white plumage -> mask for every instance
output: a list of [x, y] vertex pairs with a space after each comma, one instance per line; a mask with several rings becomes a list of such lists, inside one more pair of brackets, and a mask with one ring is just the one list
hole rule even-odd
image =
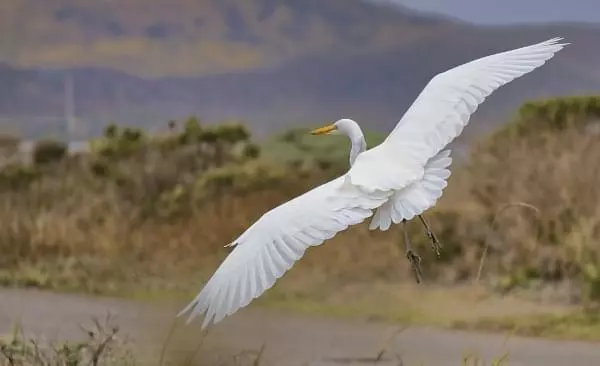
[[441, 196], [443, 190], [447, 185], [447, 180], [451, 173], [448, 168], [452, 161], [450, 154], [451, 150], [444, 150], [427, 162], [424, 168], [423, 178], [412, 183], [405, 188], [397, 191], [381, 206], [377, 209], [369, 227], [372, 231], [378, 228], [383, 231], [387, 231], [393, 222], [398, 223], [404, 220], [411, 220], [417, 215], [432, 207]]
[[302, 257], [307, 248], [319, 245], [351, 226], [362, 222], [374, 214], [370, 224], [371, 229], [388, 230], [391, 224], [410, 220], [433, 206], [440, 197], [450, 175], [449, 167], [452, 161], [449, 150], [441, 150], [460, 134], [479, 105], [497, 88], [541, 66], [566, 45], [558, 38], [481, 58], [459, 66], [437, 75], [429, 82], [383, 143], [367, 151], [362, 132], [355, 121], [342, 119], [333, 124], [314, 131], [314, 134], [342, 133], [347, 135], [353, 143], [350, 158], [351, 167], [347, 173], [283, 204], [266, 213], [228, 246], [234, 248], [195, 298], [178, 316], [192, 310], [187, 322], [206, 311], [202, 328], [220, 321], [245, 306], [268, 289]]

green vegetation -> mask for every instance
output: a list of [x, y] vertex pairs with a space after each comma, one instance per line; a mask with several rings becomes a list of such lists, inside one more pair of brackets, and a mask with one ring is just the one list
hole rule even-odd
[[56, 162], [60, 162], [64, 158], [67, 153], [68, 148], [65, 143], [60, 142], [51, 140], [41, 140], [35, 144], [34, 149], [32, 155], [33, 162], [37, 165], [44, 165]]
[[585, 129], [590, 122], [600, 123], [600, 96], [576, 96], [572, 97], [530, 101], [522, 105], [516, 114], [514, 120], [493, 133], [489, 139], [483, 141], [488, 149], [492, 147], [510, 146], [510, 141], [516, 139], [533, 138], [547, 132], [558, 132], [576, 129]]
[[[241, 122], [204, 126], [195, 116], [182, 123], [171, 121], [167, 133], [152, 136], [140, 130], [110, 124], [102, 137], [92, 141], [88, 153], [66, 154], [62, 144], [46, 140], [37, 145], [31, 163], [12, 161], [0, 169], [0, 219], [4, 224], [0, 230], [0, 283], [10, 286], [27, 286], [84, 292], [137, 295], [184, 294], [188, 298], [229, 251], [224, 247], [267, 210], [347, 170], [348, 142], [341, 136], [315, 137], [297, 128], [257, 145]], [[600, 135], [589, 132], [586, 123], [598, 117], [596, 97], [527, 103], [516, 120], [501, 131], [481, 141], [466, 164], [454, 164], [450, 183], [438, 205], [425, 215], [445, 247], [441, 259], [435, 258], [420, 224], [409, 225], [410, 234], [424, 260], [425, 281], [457, 285], [479, 278], [487, 290], [501, 294], [524, 293], [533, 297], [550, 292], [555, 300], [590, 307], [600, 302], [600, 250], [596, 244], [600, 234], [599, 192], [596, 179], [600, 174]], [[323, 304], [331, 290], [378, 281], [396, 286], [400, 281], [412, 281], [410, 269], [398, 247], [400, 232], [395, 228], [387, 232], [370, 232], [365, 224], [351, 228], [320, 247], [312, 249], [261, 301], [276, 304]], [[379, 142], [383, 136], [368, 134], [369, 147]], [[397, 319], [411, 315], [394, 313]], [[352, 315], [354, 310], [338, 310]], [[425, 321], [424, 315], [413, 317]]]
[[[151, 362], [141, 363], [146, 356], [135, 354], [131, 345], [127, 338], [122, 336], [120, 330], [111, 317], [107, 317], [102, 323], [96, 319], [92, 319], [92, 327], [82, 327], [83, 341], [46, 342], [33, 338], [27, 337], [19, 325], [14, 326], [11, 334], [0, 338], [0, 366], [124, 366], [143, 365], [204, 365], [207, 361], [199, 354], [204, 343], [202, 338], [197, 346], [190, 351], [185, 351], [171, 355], [164, 354], [169, 347], [169, 337], [162, 346], [160, 358]], [[256, 350], [247, 350], [231, 355], [225, 353], [219, 356], [219, 365], [229, 365], [233, 366], [246, 365], [260, 366], [268, 364], [263, 361], [265, 351], [268, 345], [264, 343], [261, 348]], [[399, 365], [403, 365], [402, 355], [396, 354], [390, 355], [388, 350], [389, 340], [371, 357], [339, 357], [340, 361], [350, 362], [354, 361], [363, 362], [370, 361], [375, 365], [386, 361], [386, 357], [394, 356]], [[465, 351], [460, 364], [464, 366], [487, 366], [477, 353]], [[502, 355], [491, 360], [489, 366], [501, 366], [511, 358], [507, 351]], [[338, 358], [330, 358], [332, 362]]]
[[[468, 200], [470, 215], [461, 215], [461, 228], [481, 247], [486, 243], [492, 253], [486, 264], [486, 271], [494, 277], [498, 289], [505, 291], [517, 288], [539, 289], [547, 285], [553, 286], [566, 280], [575, 281], [563, 296], [571, 302], [599, 301], [598, 281], [599, 251], [595, 243], [600, 232], [600, 215], [596, 203], [600, 197], [596, 182], [600, 169], [592, 162], [600, 156], [600, 135], [592, 131], [600, 111], [600, 97], [582, 97], [528, 103], [520, 109], [519, 118], [480, 143], [473, 151], [469, 164], [454, 174], [456, 178], [448, 191], [442, 206], [447, 208], [461, 199]], [[490, 224], [496, 219], [496, 226], [490, 229], [489, 223], [484, 230], [476, 230], [479, 219], [474, 216], [485, 217]], [[520, 208], [513, 208], [497, 215], [504, 205], [510, 202], [522, 203]]]
[[[326, 137], [316, 137], [309, 134], [307, 128], [293, 128], [282, 133], [275, 135], [263, 143], [264, 157], [272, 162], [288, 164], [294, 166], [301, 166], [305, 164], [322, 169], [335, 168], [340, 175], [348, 166], [348, 160], [350, 144], [346, 136], [338, 135], [330, 135]], [[365, 138], [368, 147], [372, 147], [382, 143], [386, 135], [365, 130]]]
[[529, 102], [524, 104], [518, 112], [518, 117], [517, 121], [507, 126], [508, 129], [514, 129], [523, 135], [544, 129], [549, 129], [560, 131], [579, 126], [584, 125], [591, 120], [597, 120], [600, 116], [600, 96], [581, 96], [577, 97], [571, 97]]
[[[197, 267], [196, 259], [204, 257], [212, 264], [221, 253], [223, 240], [228, 240], [258, 214], [276, 202], [297, 194], [329, 174], [325, 168], [320, 173], [308, 169], [292, 170], [286, 166], [269, 163], [260, 158], [261, 148], [251, 141], [247, 130], [242, 124], [224, 124], [205, 128], [196, 117], [191, 117], [180, 126], [169, 122], [170, 130], [167, 134], [150, 136], [138, 129], [108, 125], [103, 137], [90, 142], [90, 153], [65, 154], [64, 144], [49, 140], [41, 141], [34, 148], [32, 163], [13, 161], [0, 171], [0, 195], [4, 202], [0, 213], [10, 224], [0, 229], [1, 247], [4, 253], [1, 259], [0, 281], [4, 284], [97, 292], [113, 292], [140, 276], [163, 277], [150, 263], [167, 254], [171, 259], [163, 269], [176, 268], [177, 259], [188, 259], [190, 268]], [[271, 193], [273, 187], [281, 188]]]
[[594, 341], [600, 340], [600, 317], [598, 313], [598, 309], [594, 308], [575, 312], [570, 314], [561, 315], [545, 314], [531, 315], [524, 317], [513, 317], [483, 318], [470, 322], [458, 321], [453, 324], [453, 328], [467, 330], [483, 330], [501, 332], [508, 332], [519, 335], [535, 337], [541, 337], [555, 339], [574, 339]]
[[135, 359], [128, 343], [118, 337], [119, 329], [109, 317], [103, 324], [96, 319], [93, 320], [93, 326], [88, 329], [83, 329], [86, 336], [84, 341], [72, 342], [64, 342], [57, 344], [48, 344], [35, 339], [26, 337], [19, 325], [13, 327], [13, 332], [8, 336], [0, 337], [0, 365], [5, 366], [78, 366], [82, 365], [99, 366], [126, 366], [135, 364]]

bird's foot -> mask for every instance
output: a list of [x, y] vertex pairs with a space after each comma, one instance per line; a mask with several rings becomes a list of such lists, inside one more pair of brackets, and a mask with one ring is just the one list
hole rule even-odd
[[415, 276], [416, 282], [419, 284], [421, 281], [422, 274], [420, 265], [422, 258], [411, 249], [409, 249], [406, 253], [406, 257], [407, 257], [411, 264], [412, 269]]
[[431, 241], [432, 249], [436, 254], [438, 258], [441, 256], [441, 251], [442, 247], [441, 242], [440, 242], [432, 231], [427, 231], [427, 235], [428, 237]]
[[431, 241], [433, 250], [436, 254], [439, 259], [442, 247], [442, 246], [440, 242], [435, 235], [426, 221], [422, 215], [418, 216], [426, 231], [426, 233], [428, 237]]

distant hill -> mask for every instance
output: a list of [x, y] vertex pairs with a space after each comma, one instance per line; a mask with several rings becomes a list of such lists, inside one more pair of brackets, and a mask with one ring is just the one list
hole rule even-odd
[[349, 53], [367, 53], [413, 42], [450, 27], [453, 23], [431, 18], [425, 18], [356, 0], [152, 0], [21, 0], [4, 2], [0, 12], [0, 38], [3, 42], [0, 60], [16, 66], [89, 67], [106, 67], [146, 76], [203, 75], [273, 66], [300, 57], [314, 54]]
[[344, 116], [354, 118], [370, 130], [388, 132], [426, 83], [435, 74], [474, 58], [562, 35], [572, 44], [546, 65], [495, 93], [476, 114], [467, 134], [477, 135], [502, 122], [526, 99], [575, 94], [597, 93], [600, 89], [600, 28], [574, 24], [509, 27], [479, 27], [356, 0], [208, 0], [200, 1], [172, 0], [167, 2], [156, 0], [93, 1], [89, 0], [21, 0], [8, 3], [0, 14], [0, 33], [4, 40], [0, 63], [0, 124], [6, 129], [18, 130], [30, 139], [49, 134], [62, 135], [64, 127], [64, 72], [72, 74], [77, 114], [80, 118], [78, 138], [98, 133], [108, 121], [148, 127], [162, 126], [166, 120], [196, 114], [208, 122], [233, 117], [246, 120], [254, 132], [261, 136], [297, 125], [317, 124]]

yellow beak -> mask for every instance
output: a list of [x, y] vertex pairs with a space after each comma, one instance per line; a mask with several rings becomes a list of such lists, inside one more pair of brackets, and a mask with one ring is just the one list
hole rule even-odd
[[334, 124], [330, 124], [320, 128], [315, 129], [310, 132], [313, 135], [321, 135], [328, 134], [337, 129], [337, 128]]

